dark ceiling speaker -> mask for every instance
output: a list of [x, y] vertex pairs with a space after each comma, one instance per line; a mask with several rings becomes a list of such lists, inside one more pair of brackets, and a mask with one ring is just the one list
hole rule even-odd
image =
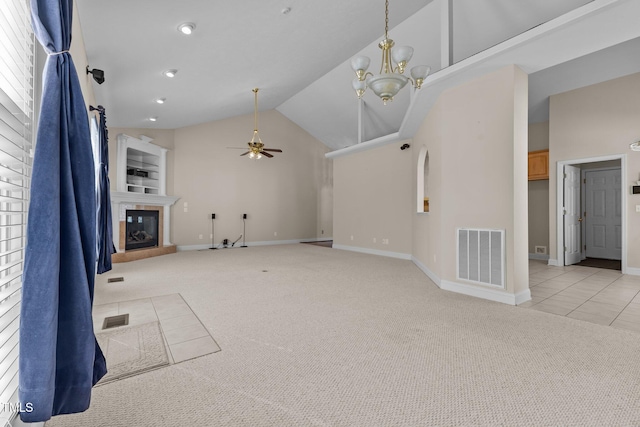
[[86, 69], [86, 73], [88, 74], [92, 74], [94, 80], [99, 84], [100, 84], [104, 83], [105, 79], [103, 70], [97, 69], [89, 70], [89, 66], [87, 65]]

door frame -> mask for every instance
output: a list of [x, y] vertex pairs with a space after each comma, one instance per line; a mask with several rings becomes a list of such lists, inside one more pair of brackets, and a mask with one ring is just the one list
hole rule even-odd
[[627, 189], [624, 183], [626, 181], [627, 159], [627, 154], [620, 154], [616, 155], [611, 155], [569, 160], [558, 161], [556, 164], [556, 260], [555, 264], [559, 266], [565, 266], [564, 255], [564, 232], [563, 209], [564, 202], [563, 198], [564, 194], [564, 165], [577, 165], [585, 163], [590, 163], [613, 160], [620, 160], [621, 178], [624, 185], [621, 185], [622, 235], [622, 254], [621, 258], [622, 273], [626, 275], [627, 265]]
[[[622, 179], [622, 172], [621, 167], [606, 167], [589, 169], [585, 170], [581, 170], [581, 212], [585, 213], [586, 209], [586, 185], [584, 184], [587, 172], [593, 172], [615, 170], [620, 170], [621, 174], [621, 181]], [[586, 259], [586, 252], [584, 249], [584, 245], [586, 241], [586, 234], [587, 228], [582, 226], [581, 234], [582, 242], [583, 242], [582, 249], [582, 260]], [[584, 223], [586, 224], [586, 218]]]
[[[570, 181], [567, 177], [563, 179], [563, 252], [562, 254], [565, 265], [569, 264], [572, 265], [580, 262], [582, 258], [582, 250], [583, 244], [581, 232], [583, 228], [582, 225], [581, 212], [582, 208], [580, 203], [582, 186], [581, 175], [581, 167], [578, 165], [564, 165], [563, 170], [563, 176], [568, 175], [572, 176]], [[578, 228], [573, 239], [567, 239], [567, 233]], [[567, 194], [567, 188], [577, 189], [573, 192], [573, 197]], [[570, 167], [575, 171], [566, 171]], [[574, 262], [568, 261], [568, 258]], [[564, 204], [568, 202], [568, 206]]]

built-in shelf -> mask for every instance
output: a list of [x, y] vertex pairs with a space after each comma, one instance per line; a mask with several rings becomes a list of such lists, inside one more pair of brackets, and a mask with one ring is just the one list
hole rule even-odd
[[168, 150], [151, 143], [152, 139], [142, 136], [138, 139], [121, 133], [118, 137], [118, 176], [118, 191], [143, 194], [160, 195], [166, 195], [165, 179], [166, 173], [166, 154]]

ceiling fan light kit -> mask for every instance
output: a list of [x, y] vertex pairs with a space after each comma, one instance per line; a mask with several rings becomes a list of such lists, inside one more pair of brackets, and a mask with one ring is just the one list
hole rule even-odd
[[410, 72], [411, 78], [404, 76], [405, 68], [413, 55], [413, 48], [409, 46], [401, 46], [392, 51], [395, 43], [388, 35], [388, 0], [385, 0], [385, 37], [378, 45], [382, 51], [382, 62], [379, 75], [367, 72], [370, 62], [370, 58], [363, 56], [354, 57], [351, 62], [351, 66], [357, 77], [351, 84], [359, 99], [363, 96], [367, 88], [371, 89], [376, 95], [382, 99], [385, 105], [410, 81], [415, 89], [420, 89], [431, 68], [424, 65], [414, 66]]

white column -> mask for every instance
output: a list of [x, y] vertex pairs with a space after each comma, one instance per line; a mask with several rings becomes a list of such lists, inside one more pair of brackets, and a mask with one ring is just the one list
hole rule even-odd
[[164, 206], [163, 215], [163, 245], [165, 246], [172, 245], [171, 241], [170, 240], [170, 208], [169, 204]]
[[363, 141], [363, 117], [362, 119], [363, 111], [363, 107], [364, 101], [361, 97], [358, 100], [358, 138], [357, 143], [362, 143]]
[[159, 195], [166, 195], [166, 159], [167, 149], [162, 148], [160, 151], [159, 160]]
[[440, 0], [441, 10], [441, 69], [446, 68], [453, 64], [453, 0]]

